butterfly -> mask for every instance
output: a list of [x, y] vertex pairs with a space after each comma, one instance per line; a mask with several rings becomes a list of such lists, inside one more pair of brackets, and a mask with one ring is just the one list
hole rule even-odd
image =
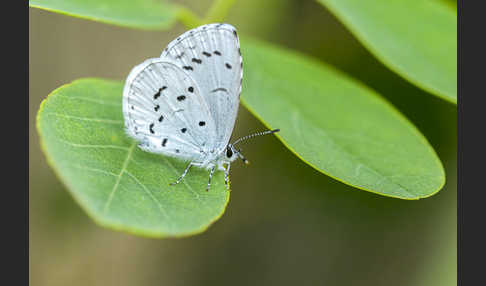
[[206, 192], [210, 187], [213, 174], [216, 169], [224, 171], [225, 185], [229, 190], [228, 179], [231, 162], [239, 158], [248, 165], [248, 161], [235, 146], [239, 143], [252, 137], [275, 133], [278, 129], [255, 133], [241, 138], [230, 145], [229, 141], [233, 131], [239, 105], [243, 74], [243, 64], [237, 32], [233, 25], [222, 23], [202, 25], [186, 32], [168, 44], [159, 58], [148, 59], [133, 68], [127, 78], [123, 92], [123, 113], [126, 133], [139, 142], [139, 148], [145, 151], [172, 157], [189, 162], [183, 173], [172, 185], [179, 184], [193, 165], [210, 171]]

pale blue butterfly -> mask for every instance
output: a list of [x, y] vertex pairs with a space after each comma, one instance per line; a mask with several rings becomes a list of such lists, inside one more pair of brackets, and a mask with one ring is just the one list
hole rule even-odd
[[237, 114], [242, 85], [243, 67], [239, 41], [236, 29], [230, 24], [217, 23], [204, 25], [186, 32], [168, 45], [159, 58], [149, 59], [134, 67], [127, 78], [123, 93], [123, 112], [127, 134], [140, 142], [139, 147], [145, 151], [173, 157], [190, 162], [183, 173], [172, 185], [180, 183], [192, 165], [210, 170], [208, 185], [206, 191], [210, 188], [212, 176], [216, 168], [225, 172], [225, 183], [228, 188], [228, 178], [231, 162], [240, 157], [244, 163], [248, 162], [235, 145], [242, 141], [255, 136], [270, 134], [280, 130], [260, 132], [238, 139], [233, 144], [229, 144]]

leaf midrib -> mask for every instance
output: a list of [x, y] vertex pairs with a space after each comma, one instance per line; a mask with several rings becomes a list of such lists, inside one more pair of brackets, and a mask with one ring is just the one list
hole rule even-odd
[[[366, 163], [358, 157], [357, 157], [351, 152], [345, 148], [338, 144], [337, 144], [335, 140], [325, 129], [321, 128], [307, 120], [305, 116], [301, 116], [302, 112], [299, 113], [297, 110], [294, 110], [294, 114], [298, 116], [302, 120], [306, 121], [310, 125], [321, 132], [322, 132], [322, 135], [326, 137], [332, 145], [334, 145], [336, 149], [340, 151], [341, 154], [346, 157], [362, 166], [378, 176], [378, 177], [395, 185], [399, 187], [399, 189], [409, 194], [413, 197], [417, 197], [417, 195], [410, 192], [407, 188], [403, 186], [399, 183], [394, 181], [385, 175], [382, 174], [378, 171]], [[296, 129], [300, 135], [299, 138], [303, 138], [303, 136], [300, 132], [301, 128], [296, 128]], [[364, 188], [364, 186], [354, 185], [357, 187]], [[297, 125], [299, 120], [293, 120]], [[304, 145], [305, 145], [305, 141], [301, 141]]]
[[105, 204], [103, 212], [106, 214], [108, 212], [109, 208], [114, 196], [122, 177], [127, 167], [131, 156], [135, 147], [136, 143], [134, 141], [129, 148], [127, 155], [124, 161], [120, 172], [117, 177], [117, 179], [108, 198], [106, 203]]

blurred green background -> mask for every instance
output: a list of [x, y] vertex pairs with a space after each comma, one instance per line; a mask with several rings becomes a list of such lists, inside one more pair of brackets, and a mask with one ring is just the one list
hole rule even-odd
[[[437, 152], [446, 170], [446, 185], [437, 195], [417, 201], [406, 201], [384, 197], [350, 187], [321, 174], [302, 162], [273, 137], [263, 137], [244, 146], [245, 154], [252, 165], [232, 164], [232, 191], [229, 205], [223, 217], [202, 234], [182, 239], [152, 239], [133, 236], [99, 227], [80, 209], [48, 165], [40, 148], [34, 120], [41, 101], [56, 87], [82, 77], [97, 77], [124, 80], [132, 67], [150, 57], [158, 56], [167, 43], [186, 30], [181, 24], [166, 32], [152, 32], [126, 29], [29, 8], [29, 57], [30, 123], [29, 158], [30, 280], [32, 285], [294, 285], [298, 283], [305, 285], [455, 285], [457, 279], [456, 156], [457, 138], [456, 107], [411, 85], [378, 62], [331, 13], [314, 1], [284, 0], [236, 1], [227, 20], [243, 33], [297, 50], [331, 64], [374, 89], [396, 106], [420, 129]], [[266, 128], [241, 106], [235, 129], [235, 137]], [[212, 1], [187, 1], [180, 1], [202, 16]]]

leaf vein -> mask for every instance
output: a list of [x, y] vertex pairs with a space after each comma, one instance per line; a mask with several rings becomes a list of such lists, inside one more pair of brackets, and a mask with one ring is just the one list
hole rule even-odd
[[59, 113], [45, 113], [47, 116], [64, 117], [64, 118], [80, 120], [86, 121], [90, 121], [102, 123], [113, 124], [123, 124], [123, 121], [119, 120], [115, 120], [99, 118], [95, 118], [81, 117], [75, 116]]
[[108, 212], [109, 207], [117, 189], [122, 176], [124, 172], [125, 172], [132, 153], [136, 144], [137, 143], [133, 143], [128, 151], [127, 156], [124, 161], [120, 172], [117, 177], [117, 179], [115, 183], [104, 207], [104, 213]]
[[[415, 197], [416, 195], [407, 190], [404, 186], [392, 180], [386, 176], [381, 174], [373, 168], [363, 163], [359, 158], [336, 143], [334, 139], [327, 132], [321, 128], [314, 127], [318, 130], [326, 137], [329, 138], [329, 142], [342, 152], [343, 156], [345, 156], [358, 163], [365, 169], [376, 175], [380, 178], [374, 185], [381, 185], [383, 181], [388, 181], [398, 186], [402, 190], [407, 193]], [[299, 122], [299, 118], [303, 118], [301, 117], [298, 112], [294, 111], [293, 113], [292, 120], [294, 124], [294, 128], [296, 129], [300, 136], [297, 138], [301, 138], [303, 145], [306, 145], [303, 135], [300, 131], [301, 130]], [[361, 169], [361, 167], [358, 168]]]
[[147, 187], [137, 179], [134, 175], [127, 171], [125, 171], [126, 174], [136, 181], [136, 183], [140, 185], [149, 196], [155, 201], [159, 208], [161, 212], [166, 218], [168, 222], [170, 222], [169, 217], [162, 205], [159, 201]]
[[[187, 186], [190, 191], [194, 194], [197, 200], [204, 203], [205, 204], [203, 201], [201, 201], [199, 194], [194, 190], [192, 186], [188, 184], [185, 180], [182, 180], [182, 183]], [[173, 172], [177, 174], [177, 169], [171, 164], [167, 158], [163, 157], [169, 167], [175, 171]]]
[[69, 96], [64, 98], [75, 100], [85, 101], [90, 102], [97, 103], [97, 104], [110, 106], [119, 107], [121, 106], [121, 103], [115, 103], [107, 102], [102, 100], [98, 100], [89, 98], [81, 97]]
[[118, 175], [114, 173], [100, 169], [88, 167], [80, 165], [70, 165], [72, 166], [79, 169], [91, 171], [97, 172], [105, 174], [110, 175], [117, 177]]
[[96, 145], [86, 144], [74, 143], [63, 139], [59, 139], [59, 141], [71, 146], [81, 148], [98, 148], [102, 149], [106, 148], [115, 149], [125, 150], [127, 151], [130, 149], [127, 147], [115, 145]]

